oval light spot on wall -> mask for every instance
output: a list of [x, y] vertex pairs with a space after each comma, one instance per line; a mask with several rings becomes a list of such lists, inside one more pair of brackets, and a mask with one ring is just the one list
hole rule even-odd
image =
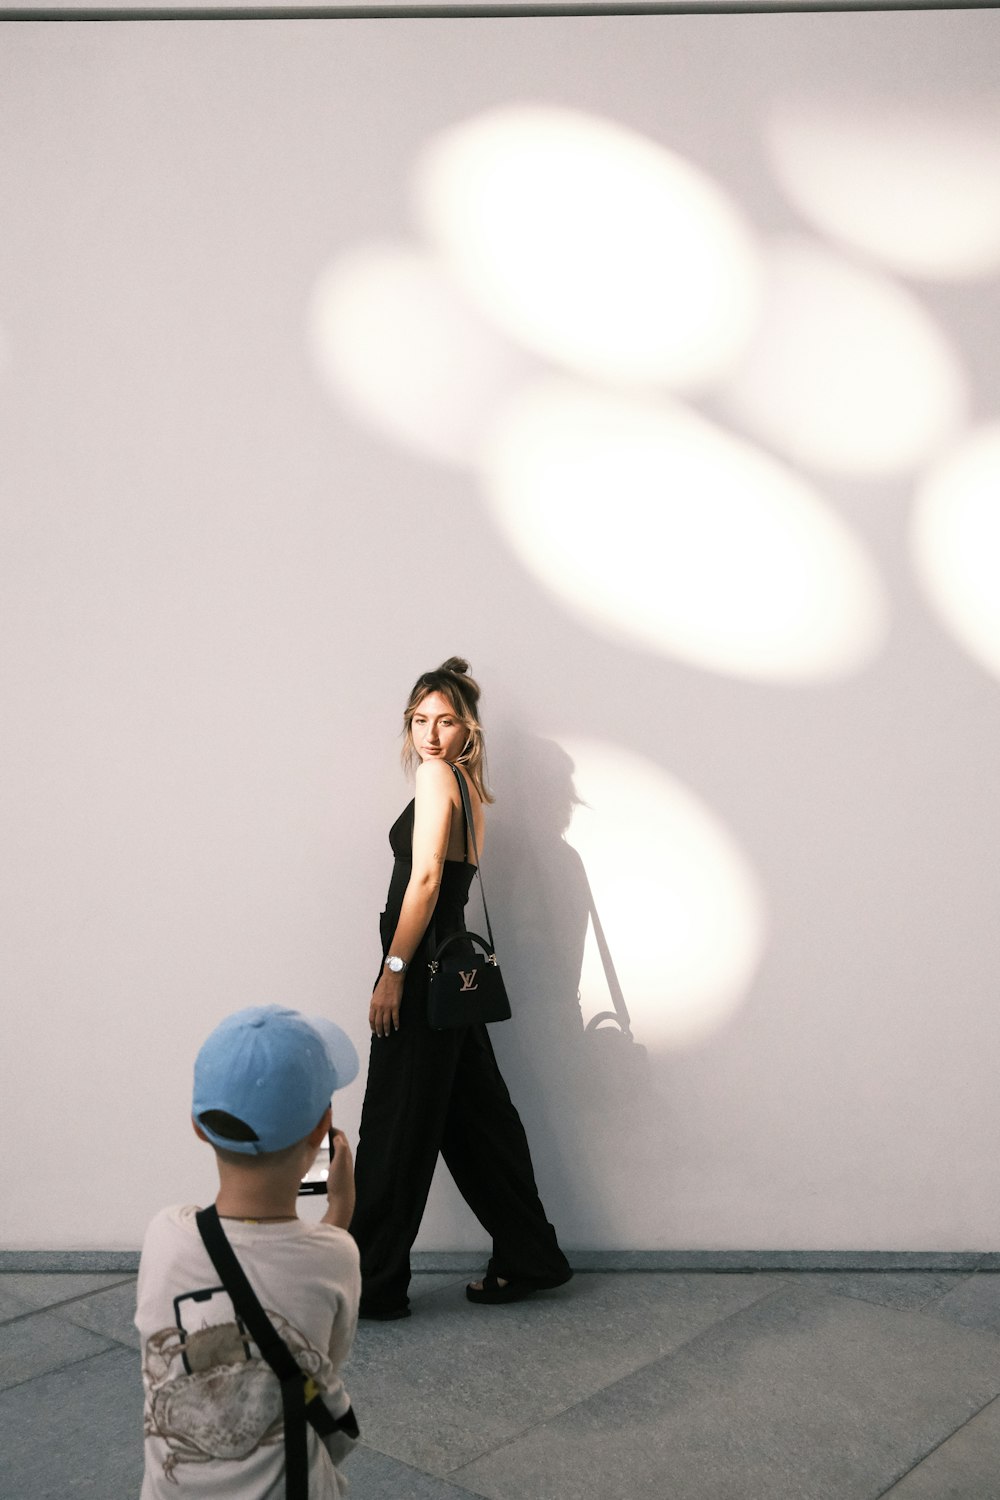
[[331, 264], [316, 283], [309, 318], [309, 334], [315, 364], [330, 393], [369, 425], [425, 457], [457, 465], [467, 463], [486, 412], [524, 373], [530, 362], [511, 347], [480, 315], [428, 254], [402, 246], [379, 243], [357, 247]]
[[793, 461], [821, 471], [852, 476], [885, 476], [912, 470], [936, 452], [958, 430], [967, 409], [966, 381], [961, 364], [947, 339], [916, 298], [882, 274], [857, 268], [832, 252], [803, 240], [777, 243], [769, 261], [768, 289], [760, 326], [734, 380], [722, 391], [726, 407], [746, 430]]
[[[759, 880], [741, 849], [717, 815], [681, 783], [645, 759], [599, 740], [559, 740], [574, 762], [574, 782], [579, 798], [566, 838], [581, 856], [638, 1042], [665, 1048], [695, 1044], [720, 1028], [744, 999], [763, 952], [766, 925], [764, 900]], [[585, 1018], [609, 1008], [607, 979], [594, 943], [588, 943], [580, 987]]]
[[500, 525], [523, 563], [574, 614], [605, 635], [739, 678], [798, 682], [840, 677], [862, 667], [882, 643], [886, 614], [879, 577], [851, 533], [806, 483], [769, 457], [676, 403], [629, 400], [562, 380], [539, 381], [513, 398], [502, 412], [482, 452], [482, 482]]
[[928, 475], [918, 490], [912, 521], [911, 541], [916, 571], [929, 601], [960, 645], [994, 676], [1000, 678], [1000, 422], [994, 422], [975, 431]]
[[416, 166], [414, 191], [420, 222], [475, 300], [513, 338], [540, 355], [598, 379], [665, 383], [675, 388], [698, 388], [729, 368], [751, 332], [760, 294], [756, 244], [743, 217], [709, 176], [669, 150], [612, 121], [557, 107], [522, 106], [496, 109], [446, 131], [428, 144]]
[[876, 258], [887, 268], [906, 275], [947, 280], [986, 276], [1000, 267], [1000, 113], [994, 100], [978, 111], [963, 100], [950, 109], [868, 100], [805, 98], [786, 101], [775, 108], [765, 131], [774, 171], [789, 199], [810, 224], [844, 244]]

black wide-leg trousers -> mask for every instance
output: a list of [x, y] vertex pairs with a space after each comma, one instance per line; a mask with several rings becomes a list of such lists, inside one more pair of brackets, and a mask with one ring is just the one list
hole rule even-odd
[[424, 1211], [439, 1151], [463, 1197], [493, 1241], [493, 1264], [498, 1276], [544, 1281], [558, 1280], [570, 1269], [539, 1200], [526, 1135], [496, 1062], [485, 1025], [442, 1031], [431, 1031], [414, 996], [403, 1007], [400, 1030], [384, 1038], [373, 1037], [356, 1164], [357, 1203], [350, 1229], [360, 1248], [363, 1309], [370, 1312], [405, 1306], [410, 1275], [409, 1255]]

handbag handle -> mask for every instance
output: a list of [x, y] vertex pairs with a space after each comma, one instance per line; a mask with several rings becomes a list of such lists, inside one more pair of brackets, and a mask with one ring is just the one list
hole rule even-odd
[[460, 942], [471, 942], [477, 944], [482, 948], [487, 962], [497, 966], [497, 961], [492, 945], [479, 935], [469, 931], [463, 930], [449, 935], [442, 939], [432, 954], [428, 964], [432, 976], [439, 969], [442, 956], [450, 945]]

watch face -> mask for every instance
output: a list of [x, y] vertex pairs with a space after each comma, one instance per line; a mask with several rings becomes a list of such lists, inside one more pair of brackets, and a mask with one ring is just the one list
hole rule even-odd
[[387, 965], [392, 972], [399, 973], [404, 969], [405, 965], [403, 960], [397, 957], [393, 956], [387, 960]]

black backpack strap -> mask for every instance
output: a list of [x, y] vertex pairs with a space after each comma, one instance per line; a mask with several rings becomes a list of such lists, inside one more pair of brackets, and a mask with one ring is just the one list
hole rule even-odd
[[287, 1500], [308, 1500], [308, 1456], [306, 1421], [323, 1437], [340, 1430], [353, 1439], [359, 1436], [358, 1425], [351, 1407], [339, 1418], [333, 1418], [311, 1378], [306, 1376], [271, 1321], [256, 1295], [225, 1234], [215, 1204], [196, 1213], [196, 1223], [208, 1254], [237, 1314], [280, 1382], [283, 1412]]

